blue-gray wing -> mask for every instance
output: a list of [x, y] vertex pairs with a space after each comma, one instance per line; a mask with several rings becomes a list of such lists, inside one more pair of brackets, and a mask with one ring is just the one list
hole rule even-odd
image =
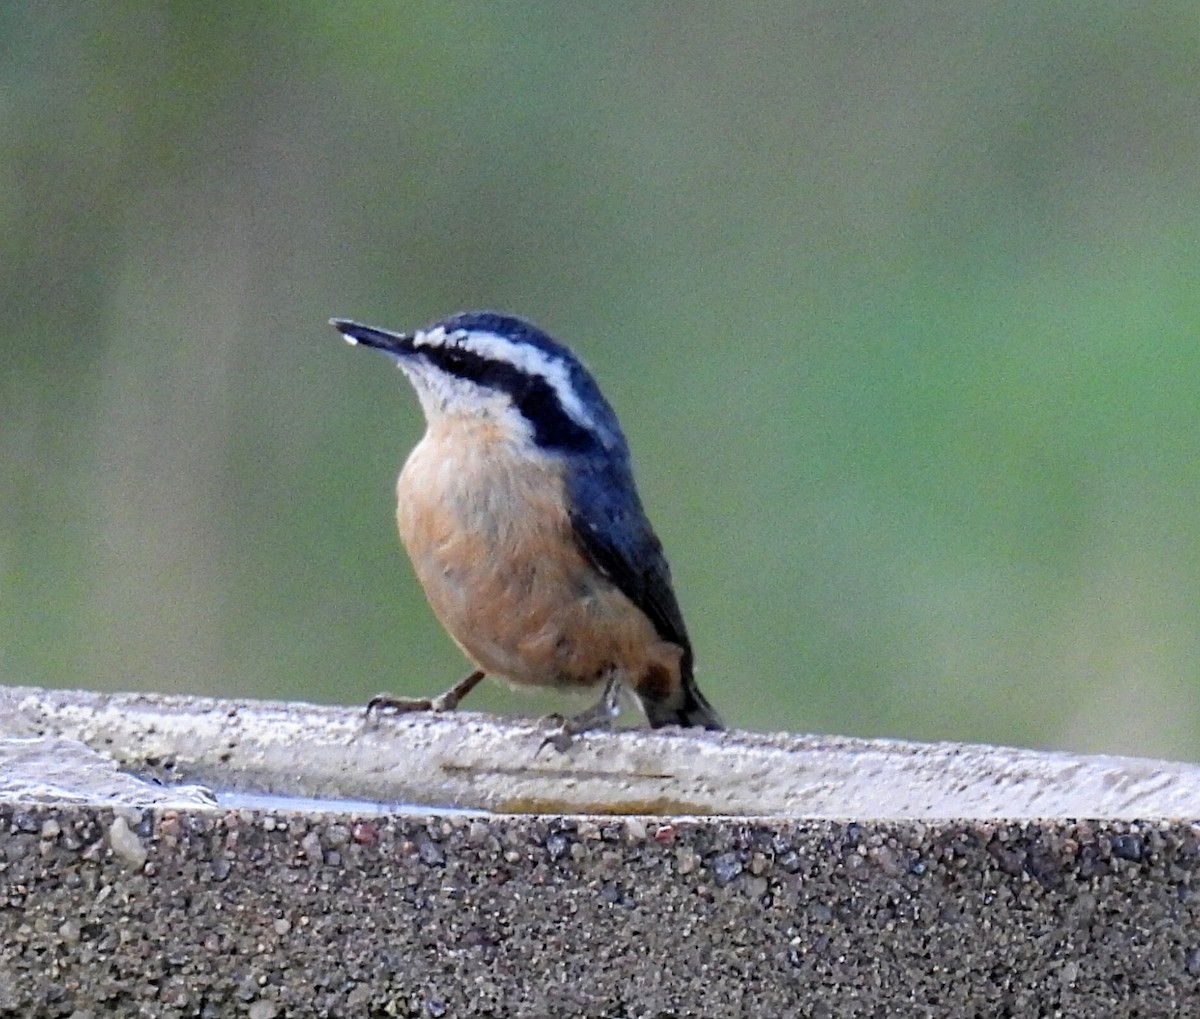
[[636, 492], [628, 463], [610, 463], [600, 468], [586, 467], [569, 473], [568, 494], [571, 507], [570, 519], [580, 546], [598, 571], [607, 578], [649, 618], [659, 636], [683, 648], [682, 673], [690, 679], [692, 671], [692, 649], [672, 585], [669, 568], [662, 547], [647, 518]]

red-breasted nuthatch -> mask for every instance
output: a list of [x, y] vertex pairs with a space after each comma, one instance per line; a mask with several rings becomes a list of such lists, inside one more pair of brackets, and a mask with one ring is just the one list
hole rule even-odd
[[330, 322], [349, 342], [376, 348], [390, 355], [415, 386], [428, 429], [408, 458], [397, 481], [399, 532], [435, 615], [477, 669], [457, 685], [433, 699], [375, 698], [373, 708], [451, 710], [488, 672], [518, 684], [575, 689], [603, 686], [601, 702], [569, 722], [572, 732], [607, 723], [616, 714], [622, 686], [635, 693], [652, 727], [672, 725], [725, 728], [694, 682], [692, 651], [660, 542], [647, 519], [635, 486], [628, 449], [616, 416], [586, 368], [568, 349], [520, 318], [488, 312], [461, 313], [412, 333], [395, 333], [336, 318]]

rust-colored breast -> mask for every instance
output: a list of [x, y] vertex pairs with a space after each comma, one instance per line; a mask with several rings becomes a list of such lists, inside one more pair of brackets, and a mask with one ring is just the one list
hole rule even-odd
[[480, 420], [455, 419], [432, 426], [411, 454], [397, 481], [399, 532], [435, 614], [464, 652], [482, 669], [522, 684], [584, 686], [603, 683], [614, 673], [635, 688], [646, 676], [665, 686], [678, 687], [681, 648], [659, 638], [648, 618], [621, 592], [592, 568], [576, 544], [566, 510], [562, 476], [553, 458], [528, 458], [501, 425]]

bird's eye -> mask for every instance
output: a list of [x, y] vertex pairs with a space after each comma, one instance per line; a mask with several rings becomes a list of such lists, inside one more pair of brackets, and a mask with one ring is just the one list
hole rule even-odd
[[442, 349], [439, 359], [446, 369], [455, 372], [461, 372], [468, 363], [468, 355], [459, 347], [450, 346]]

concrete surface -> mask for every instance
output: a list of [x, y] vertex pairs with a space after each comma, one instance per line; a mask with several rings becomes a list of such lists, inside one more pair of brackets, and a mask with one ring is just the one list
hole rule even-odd
[[564, 754], [541, 746], [549, 730], [536, 722], [466, 713], [365, 719], [361, 708], [241, 701], [158, 694], [115, 694], [0, 687], [0, 738], [54, 737], [78, 741], [134, 772], [170, 783], [184, 781], [237, 791], [527, 813], [680, 814], [872, 819], [1096, 817], [1109, 819], [1200, 818], [1200, 766], [1127, 757], [1088, 756], [958, 744], [923, 744], [817, 736], [632, 729], [584, 736]]
[[1200, 1011], [1200, 910], [1197, 829], [1186, 823], [835, 822], [504, 817], [357, 818], [288, 814], [67, 807], [0, 808], [0, 1016], [46, 1016], [342, 1016], [877, 1017], [1181, 1017]]
[[[365, 727], [358, 710], [0, 688], [0, 1017], [283, 1016], [925, 1017], [1200, 1016], [1200, 835], [1196, 767], [1153, 761], [781, 736], [622, 733], [588, 738], [564, 754], [536, 750], [545, 731], [526, 723], [479, 717], [389, 720]], [[548, 801], [555, 784], [612, 810], [638, 805], [783, 805], [780, 816], [614, 816], [390, 813], [386, 800], [428, 792], [492, 807]], [[213, 785], [218, 797], [255, 790], [291, 796], [294, 808], [240, 809], [211, 804], [203, 790], [159, 786], [152, 775]], [[326, 810], [305, 795], [361, 796], [366, 809]], [[1073, 817], [1021, 813], [1055, 803], [1082, 807]], [[974, 808], [968, 818], [918, 812], [927, 805]], [[101, 757], [137, 770], [121, 788]], [[1025, 820], [984, 815], [979, 803], [1009, 806]], [[737, 792], [722, 791], [721, 760]]]

